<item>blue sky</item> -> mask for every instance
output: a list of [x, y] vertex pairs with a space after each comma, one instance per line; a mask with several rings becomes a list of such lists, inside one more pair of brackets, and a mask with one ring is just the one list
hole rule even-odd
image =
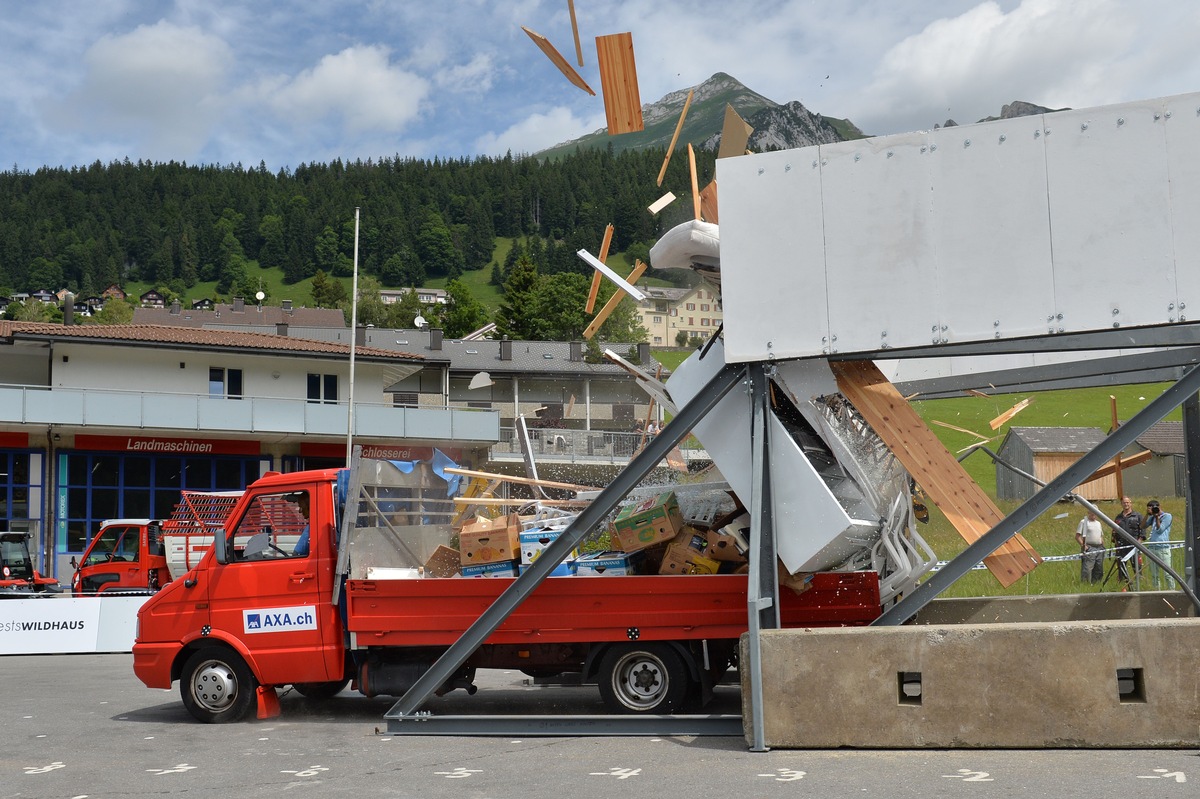
[[[464, 156], [532, 152], [604, 127], [603, 103], [569, 84], [521, 31], [522, 24], [544, 35], [574, 64], [575, 57], [567, 0], [275, 0], [266, 3], [225, 0], [43, 0], [8, 5], [0, 22], [0, 169], [79, 165], [123, 159], [268, 166], [272, 170], [340, 158]], [[599, 92], [594, 36], [629, 31], [633, 34], [641, 99], [647, 103], [724, 71], [776, 102], [799, 100], [816, 113], [849, 118], [870, 134], [923, 130], [950, 117], [962, 124], [995, 113], [1012, 99], [1077, 108], [1200, 90], [1200, 12], [1187, 0], [762, 0], [744, 6], [724, 0], [576, 0], [585, 64], [580, 74]]]

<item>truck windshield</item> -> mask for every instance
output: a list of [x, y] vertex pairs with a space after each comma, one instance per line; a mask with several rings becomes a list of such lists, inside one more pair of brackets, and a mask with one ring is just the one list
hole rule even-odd
[[28, 555], [28, 551], [24, 539], [12, 540], [5, 538], [0, 540], [0, 578], [7, 579], [30, 579], [33, 575], [33, 568]]
[[114, 525], [106, 528], [99, 534], [84, 562], [83, 566], [91, 566], [115, 560], [133, 561], [137, 559], [140, 540], [139, 530], [135, 527]]

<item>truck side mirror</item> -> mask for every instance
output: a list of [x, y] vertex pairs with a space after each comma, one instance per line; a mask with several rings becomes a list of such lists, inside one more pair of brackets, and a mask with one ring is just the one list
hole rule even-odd
[[224, 530], [216, 530], [214, 533], [214, 557], [217, 563], [221, 565], [226, 565], [229, 561], [229, 540], [225, 535]]

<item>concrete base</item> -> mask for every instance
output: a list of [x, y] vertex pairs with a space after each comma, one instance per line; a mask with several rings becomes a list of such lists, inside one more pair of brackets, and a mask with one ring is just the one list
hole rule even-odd
[[[1098, 595], [992, 600], [948, 600], [931, 603], [923, 624], [894, 627], [764, 631], [761, 635], [765, 745], [771, 748], [1051, 748], [1062, 747], [1127, 748], [1200, 746], [1200, 618], [1142, 618], [1168, 604], [1185, 612], [1190, 607], [1182, 594], [1164, 593], [1112, 600]], [[743, 669], [743, 716], [747, 740], [753, 745], [748, 669]], [[1106, 604], [1128, 618], [1098, 620], [1089, 616]], [[966, 624], [948, 622], [956, 609], [970, 618]], [[743, 663], [747, 663], [748, 636], [742, 636]], [[1005, 620], [1022, 615], [1040, 620], [1013, 622]], [[978, 615], [1003, 621], [979, 624]], [[1069, 620], [1053, 621], [1055, 613]]]

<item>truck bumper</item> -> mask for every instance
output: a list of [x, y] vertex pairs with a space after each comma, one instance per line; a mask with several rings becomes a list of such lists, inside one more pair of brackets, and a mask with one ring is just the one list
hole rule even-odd
[[133, 648], [135, 674], [147, 687], [167, 689], [172, 688], [172, 665], [179, 650], [179, 643], [159, 644], [150, 644], [136, 643]]

